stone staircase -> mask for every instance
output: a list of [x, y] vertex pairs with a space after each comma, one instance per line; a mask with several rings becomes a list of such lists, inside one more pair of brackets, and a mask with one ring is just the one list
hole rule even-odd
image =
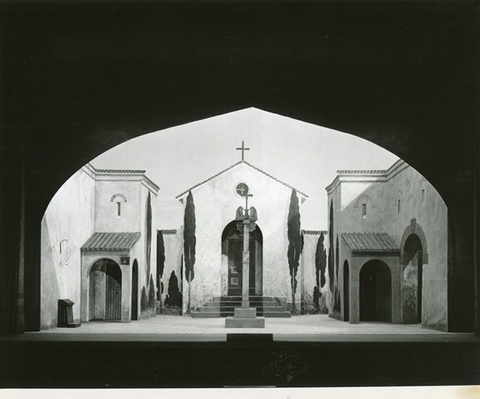
[[[192, 313], [191, 316], [195, 318], [217, 318], [230, 316], [234, 316], [234, 308], [241, 307], [242, 297], [240, 296], [225, 296], [223, 297], [215, 297], [203, 306], [199, 308], [198, 312]], [[286, 310], [284, 306], [278, 304], [277, 300], [274, 298], [259, 296], [250, 296], [250, 308], [257, 308], [257, 316], [261, 316], [269, 318], [274, 317], [291, 317], [291, 313]]]

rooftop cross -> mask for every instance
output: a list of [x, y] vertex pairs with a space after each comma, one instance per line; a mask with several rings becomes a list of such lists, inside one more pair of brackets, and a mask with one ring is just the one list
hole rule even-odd
[[244, 141], [242, 141], [242, 147], [238, 148], [235, 149], [237, 150], [241, 150], [242, 152], [242, 161], [244, 161], [244, 153], [246, 150], [250, 150], [250, 148], [245, 148], [244, 145]]

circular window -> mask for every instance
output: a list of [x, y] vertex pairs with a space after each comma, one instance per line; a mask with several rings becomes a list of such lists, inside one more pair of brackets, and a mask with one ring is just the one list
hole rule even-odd
[[242, 182], [243, 183], [239, 183], [236, 187], [236, 193], [241, 196], [244, 197], [248, 194], [249, 190], [249, 188], [247, 184]]

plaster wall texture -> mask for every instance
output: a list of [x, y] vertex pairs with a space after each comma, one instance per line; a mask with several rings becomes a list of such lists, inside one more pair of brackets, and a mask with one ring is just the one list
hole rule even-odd
[[[52, 199], [46, 210], [41, 223], [41, 301], [40, 305], [41, 313], [41, 329], [53, 328], [57, 326], [58, 299], [69, 299], [73, 301], [73, 315], [75, 322], [80, 322], [81, 293], [80, 282], [81, 259], [80, 248], [94, 231], [95, 182], [92, 173], [83, 168], [73, 175], [61, 188]], [[62, 248], [62, 253], [60, 253], [60, 244]]]
[[[263, 295], [291, 300], [290, 275], [287, 258], [288, 241], [287, 236], [287, 218], [290, 200], [291, 188], [287, 187], [247, 165], [241, 163], [228, 171], [191, 190], [194, 198], [196, 221], [196, 250], [195, 277], [192, 283], [191, 292], [192, 296], [191, 305], [194, 309], [209, 301], [212, 297], [221, 296], [226, 289], [226, 278], [227, 270], [222, 270], [221, 239], [223, 230], [235, 217], [237, 208], [241, 206], [245, 207], [245, 199], [239, 196], [235, 191], [236, 187], [240, 182], [244, 182], [248, 185], [253, 196], [249, 201], [249, 207], [254, 206], [259, 214], [257, 223], [263, 234]], [[184, 307], [188, 300], [188, 283], [184, 282]], [[300, 290], [297, 290], [296, 302], [300, 304]], [[182, 197], [186, 199], [186, 194]]]
[[[427, 248], [422, 248], [423, 252], [428, 254], [428, 263], [423, 265], [422, 326], [429, 328], [446, 331], [448, 327], [448, 235], [448, 213], [447, 208], [443, 200], [436, 190], [422, 175], [409, 166], [388, 181], [392, 187], [387, 198], [392, 222], [390, 226], [389, 234], [400, 244], [403, 234], [409, 228], [412, 219], [416, 219], [416, 225], [421, 227], [425, 236]], [[400, 212], [398, 212], [398, 195], [402, 196]]]
[[[308, 313], [313, 312], [315, 307], [313, 297], [314, 288], [316, 284], [315, 254], [318, 240], [320, 234], [304, 234], [304, 246], [301, 258], [301, 266], [297, 278], [299, 285], [302, 303], [302, 313]], [[327, 289], [326, 283], [325, 286], [319, 290], [322, 294], [320, 301], [320, 306], [322, 309], [322, 304], [325, 304], [325, 297]], [[321, 278], [319, 273], [319, 280]]]
[[[400, 160], [389, 169], [388, 179], [380, 180], [374, 183], [343, 181], [329, 192], [328, 203], [333, 200], [334, 204], [334, 238], [344, 232], [385, 232], [391, 235], [402, 251], [402, 237], [406, 237], [412, 229], [412, 219], [415, 219], [416, 232], [422, 230], [425, 236], [427, 248], [423, 248], [424, 253], [428, 253], [428, 264], [423, 265], [422, 323], [423, 327], [446, 331], [448, 327], [447, 313], [448, 305], [447, 275], [448, 271], [447, 257], [448, 253], [448, 229], [447, 208], [443, 200], [435, 189], [422, 175]], [[345, 242], [339, 239], [340, 247], [340, 263], [338, 281], [341, 291], [343, 284], [343, 260], [349, 258]], [[367, 217], [362, 217], [361, 203], [367, 203]], [[350, 297], [350, 305], [354, 306], [355, 298]], [[403, 268], [399, 267], [399, 273], [403, 274]], [[400, 199], [400, 210], [397, 204]], [[357, 199], [353, 194], [357, 192]]]
[[[95, 211], [95, 232], [142, 232], [140, 215], [141, 205], [141, 183], [138, 181], [123, 181], [114, 180], [110, 181], [96, 181]], [[121, 202], [121, 216], [117, 216], [117, 206], [116, 202]], [[126, 198], [126, 203], [123, 199]]]
[[162, 281], [164, 285], [164, 291], [162, 294], [162, 304], [164, 304], [168, 291], [170, 276], [173, 270], [178, 279], [179, 290], [183, 293], [182, 284], [181, 266], [181, 262], [183, 251], [183, 233], [182, 228], [178, 229], [177, 230], [176, 234], [163, 234], [165, 249], [165, 263]]

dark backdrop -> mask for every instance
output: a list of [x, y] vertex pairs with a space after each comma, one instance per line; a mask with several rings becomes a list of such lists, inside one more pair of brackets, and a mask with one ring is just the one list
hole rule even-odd
[[[145, 133], [247, 107], [254, 107], [357, 135], [382, 146], [407, 161], [435, 186], [448, 205], [450, 223], [449, 268], [449, 321], [452, 331], [479, 331], [475, 306], [475, 258], [474, 233], [475, 223], [474, 174], [479, 161], [474, 152], [478, 142], [478, 12], [475, 2], [393, 2], [371, 1], [267, 2], [138, 2], [134, 5], [127, 2], [81, 3], [0, 3], [1, 132], [0, 139], [1, 183], [0, 192], [1, 220], [0, 255], [2, 278], [2, 332], [22, 331], [39, 330], [40, 268], [40, 221], [52, 196], [67, 179], [85, 163], [116, 144]], [[458, 383], [476, 380], [478, 367], [471, 355], [453, 361], [444, 352], [432, 351], [442, 358], [428, 356], [412, 381], [389, 363], [399, 375], [394, 383], [443, 381], [442, 369], [430, 379], [423, 374], [455, 362], [467, 367], [466, 377], [446, 381]], [[342, 367], [350, 360], [366, 373], [359, 348], [329, 349], [331, 367]], [[338, 383], [393, 383], [386, 377], [359, 378], [345, 372], [329, 379]], [[372, 348], [366, 364], [385, 372], [384, 361], [372, 355], [380, 347]], [[18, 346], [17, 372], [27, 365], [26, 346]], [[24, 320], [21, 312], [22, 292], [17, 265], [24, 261]], [[407, 364], [414, 362], [404, 350], [391, 348]], [[202, 380], [211, 385], [222, 384], [213, 372]], [[214, 364], [225, 353], [213, 348], [210, 352]], [[311, 384], [325, 386], [328, 382], [311, 374]], [[173, 361], [173, 352], [158, 349], [158, 353]], [[87, 370], [91, 363], [85, 356], [79, 361]], [[88, 384], [80, 376], [70, 384]], [[195, 351], [186, 346], [182, 351], [192, 357]], [[46, 381], [42, 372], [36, 380], [32, 377], [28, 381]], [[241, 376], [247, 368], [234, 364]], [[187, 375], [184, 384], [193, 384]], [[141, 373], [133, 381], [142, 382]]]

